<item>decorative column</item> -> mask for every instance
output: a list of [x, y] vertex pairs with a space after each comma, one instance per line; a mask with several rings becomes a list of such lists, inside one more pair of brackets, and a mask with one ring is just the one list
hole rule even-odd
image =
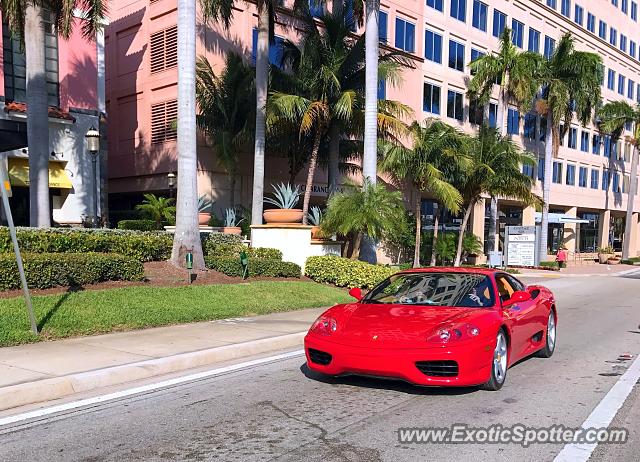
[[[564, 229], [563, 242], [565, 246], [569, 252], [575, 252], [576, 248], [577, 238], [576, 232], [577, 232], [577, 223], [564, 223]], [[565, 214], [573, 218], [577, 218], [577, 207], [572, 207], [567, 210]]]
[[599, 218], [598, 247], [605, 247], [609, 246], [610, 217], [610, 210], [606, 210], [601, 212]]

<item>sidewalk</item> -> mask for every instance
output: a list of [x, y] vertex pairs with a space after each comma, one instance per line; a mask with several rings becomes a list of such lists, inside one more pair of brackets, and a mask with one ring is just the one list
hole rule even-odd
[[640, 273], [640, 267], [628, 265], [584, 264], [582, 265], [570, 265], [559, 271], [542, 270], [532, 269], [519, 269], [520, 273], [517, 277], [532, 277], [555, 278], [568, 277], [615, 276], [621, 276], [627, 274]]
[[9, 347], [0, 348], [0, 411], [23, 405], [56, 399], [94, 389], [176, 372], [216, 363], [283, 349], [301, 347], [303, 338], [311, 324], [325, 308], [318, 308], [244, 318], [239, 318], [157, 328]]

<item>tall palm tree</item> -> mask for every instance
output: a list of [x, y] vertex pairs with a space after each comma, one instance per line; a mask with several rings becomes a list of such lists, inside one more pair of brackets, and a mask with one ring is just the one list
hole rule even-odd
[[175, 266], [184, 267], [186, 253], [192, 253], [193, 259], [193, 268], [197, 270], [205, 268], [198, 223], [197, 159], [195, 74], [196, 60], [196, 0], [178, 0], [178, 114], [177, 129], [178, 177], [176, 209], [176, 223], [171, 260]]
[[[499, 86], [499, 99], [497, 119], [497, 125], [502, 135], [506, 134], [506, 128], [505, 117], [509, 104], [514, 104], [520, 108], [528, 110], [538, 89], [536, 77], [543, 61], [542, 56], [538, 53], [526, 51], [522, 52], [513, 44], [510, 29], [506, 27], [501, 34], [498, 51], [477, 58], [470, 63], [472, 77], [469, 82], [468, 93], [470, 99], [474, 100], [484, 107], [489, 103], [494, 86], [497, 82]], [[488, 245], [490, 251], [498, 250], [495, 238], [497, 231], [498, 215], [497, 198], [492, 195], [491, 200]]]
[[552, 160], [557, 154], [561, 137], [565, 135], [575, 115], [581, 124], [587, 126], [601, 98], [600, 84], [602, 72], [602, 58], [594, 53], [575, 50], [573, 37], [567, 32], [561, 38], [556, 49], [549, 59], [544, 62], [539, 81], [543, 87], [536, 105], [539, 113], [546, 118], [545, 151], [541, 229], [538, 252], [539, 261], [545, 261], [547, 257], [548, 217], [552, 171]]
[[[459, 191], [446, 179], [443, 170], [454, 164], [460, 164], [463, 157], [458, 154], [464, 142], [464, 136], [454, 128], [445, 123], [438, 120], [427, 120], [424, 127], [415, 121], [410, 127], [411, 147], [406, 147], [401, 144], [388, 144], [382, 146], [383, 158], [379, 165], [380, 171], [384, 172], [401, 181], [408, 181], [417, 192], [415, 206], [416, 227], [415, 232], [415, 249], [413, 267], [420, 267], [421, 228], [421, 205], [422, 193], [429, 193], [438, 201], [454, 213], [458, 212], [462, 203], [462, 197]], [[437, 237], [437, 230], [433, 230]]]
[[[19, 36], [24, 45], [26, 64], [26, 76], [27, 134], [29, 154], [30, 214], [30, 226], [47, 227], [51, 225], [48, 170], [49, 146], [48, 101], [44, 50], [45, 36], [44, 14], [47, 10], [53, 15], [57, 34], [67, 39], [71, 36], [74, 26], [80, 25], [85, 39], [93, 39], [102, 25], [106, 11], [106, 6], [104, 0], [70, 0], [62, 2], [51, 0], [0, 0], [0, 7], [3, 17], [9, 24], [11, 31]], [[76, 18], [73, 12], [77, 10], [84, 12], [81, 18]]]
[[638, 151], [638, 143], [640, 139], [640, 104], [633, 106], [623, 100], [615, 102], [610, 102], [604, 105], [598, 112], [598, 117], [600, 120], [600, 129], [605, 132], [611, 133], [613, 138], [617, 140], [624, 131], [626, 125], [631, 124], [633, 132], [633, 145], [631, 163], [630, 182], [627, 200], [627, 209], [625, 223], [625, 237], [623, 245], [623, 253], [622, 258], [627, 260], [630, 256], [630, 246], [633, 229], [633, 209], [637, 187]]
[[456, 255], [454, 262], [455, 267], [460, 265], [464, 235], [471, 212], [476, 204], [484, 194], [507, 197], [517, 199], [529, 204], [535, 204], [538, 200], [531, 190], [533, 186], [533, 179], [521, 172], [521, 164], [534, 165], [535, 161], [532, 155], [524, 152], [509, 138], [500, 134], [499, 130], [483, 125], [475, 136], [471, 137], [465, 145], [465, 149], [471, 161], [469, 167], [463, 174], [460, 188], [464, 201], [464, 214], [459, 234]]
[[226, 171], [229, 180], [231, 208], [236, 205], [235, 194], [238, 166], [238, 151], [252, 136], [255, 119], [251, 118], [255, 108], [254, 70], [245, 63], [240, 55], [231, 52], [226, 55], [224, 69], [220, 75], [215, 74], [209, 61], [203, 56], [198, 59], [196, 65], [196, 100], [199, 110], [197, 121], [199, 127], [210, 140], [214, 149], [219, 163]]

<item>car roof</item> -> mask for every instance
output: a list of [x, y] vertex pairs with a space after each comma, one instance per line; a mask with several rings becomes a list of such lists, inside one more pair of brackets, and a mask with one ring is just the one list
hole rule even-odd
[[497, 269], [492, 268], [476, 267], [426, 267], [422, 268], [416, 268], [403, 270], [398, 273], [422, 273], [420, 272], [429, 273], [433, 272], [442, 273], [469, 273], [476, 274], [493, 275], [497, 273], [503, 273], [504, 271]]

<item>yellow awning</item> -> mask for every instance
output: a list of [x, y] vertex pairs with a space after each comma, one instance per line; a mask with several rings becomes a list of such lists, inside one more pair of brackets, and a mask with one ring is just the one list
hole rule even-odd
[[[8, 158], [8, 165], [10, 183], [15, 186], [29, 186], [29, 170], [28, 159], [24, 158]], [[51, 188], [72, 189], [73, 186], [69, 177], [64, 168], [64, 164], [61, 162], [49, 162], [49, 187]]]

